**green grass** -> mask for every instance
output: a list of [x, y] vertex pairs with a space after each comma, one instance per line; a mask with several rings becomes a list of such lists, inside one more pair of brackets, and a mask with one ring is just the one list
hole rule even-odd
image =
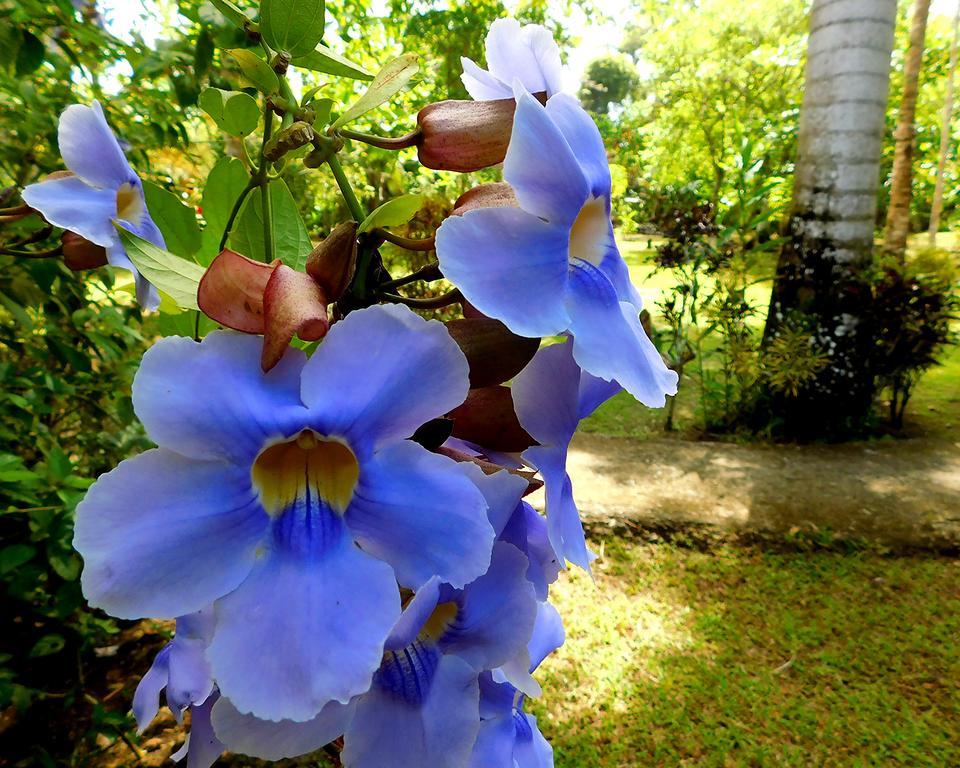
[[943, 558], [888, 558], [868, 552], [850, 555], [827, 552], [772, 553], [728, 543], [704, 553], [667, 544], [651, 545], [610, 538], [595, 568], [596, 585], [583, 573], [565, 574], [552, 593], [567, 625], [568, 643], [541, 668], [545, 696], [531, 706], [555, 750], [557, 768], [625, 768], [635, 766], [943, 766], [960, 764], [960, 562]]

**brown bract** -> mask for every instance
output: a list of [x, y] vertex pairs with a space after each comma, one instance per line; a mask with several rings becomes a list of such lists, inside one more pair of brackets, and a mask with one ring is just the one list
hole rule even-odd
[[446, 323], [448, 332], [464, 353], [469, 365], [470, 387], [474, 389], [500, 384], [511, 379], [529, 363], [539, 347], [540, 339], [522, 337], [513, 333], [500, 321], [481, 316], [454, 320]]
[[471, 210], [495, 207], [519, 207], [519, 203], [511, 186], [505, 182], [498, 182], [480, 185], [468, 191], [459, 197], [455, 204], [451, 215], [461, 215]]
[[449, 413], [448, 418], [454, 421], [452, 435], [495, 452], [521, 452], [537, 443], [521, 426], [514, 410], [511, 390], [503, 385], [470, 390], [464, 403]]
[[74, 271], [79, 271], [97, 268], [107, 264], [107, 254], [106, 249], [90, 241], [78, 234], [70, 231], [65, 231], [61, 236], [61, 243], [65, 266]]
[[330, 302], [336, 301], [343, 295], [353, 278], [356, 269], [357, 253], [357, 223], [353, 221], [340, 223], [313, 251], [307, 259], [306, 271], [323, 290]]
[[469, 172], [503, 163], [510, 140], [516, 103], [512, 98], [492, 101], [470, 101], [448, 100], [428, 105], [419, 112], [417, 119], [421, 135], [418, 141], [418, 157], [422, 165], [432, 169]]

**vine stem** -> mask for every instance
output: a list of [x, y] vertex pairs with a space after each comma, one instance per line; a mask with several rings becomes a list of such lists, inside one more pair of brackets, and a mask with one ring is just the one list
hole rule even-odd
[[398, 288], [420, 280], [429, 281], [437, 280], [442, 278], [438, 263], [434, 261], [408, 275], [382, 283], [377, 287], [382, 291], [391, 291]]
[[258, 173], [256, 179], [261, 192], [261, 196], [263, 220], [265, 260], [268, 264], [273, 261], [274, 246], [272, 224], [272, 205], [269, 192], [269, 165], [265, 157], [265, 148], [272, 134], [273, 120], [273, 113], [269, 106], [265, 106], [264, 117], [264, 134], [260, 153]]
[[378, 297], [389, 302], [400, 304], [416, 309], [436, 309], [445, 307], [458, 302], [462, 301], [463, 297], [458, 288], [447, 293], [434, 297], [422, 299], [405, 297], [400, 295], [386, 292], [382, 292], [378, 293]]
[[419, 128], [410, 133], [400, 137], [383, 137], [345, 129], [340, 129], [336, 132], [344, 138], [361, 142], [379, 148], [389, 150], [398, 150], [415, 146], [418, 142], [422, 134]]
[[218, 252], [222, 252], [226, 246], [230, 233], [244, 201], [249, 193], [257, 186], [255, 177], [252, 177], [246, 186], [239, 195], [231, 211], [224, 229], [219, 245]]
[[364, 212], [352, 188], [336, 155], [334, 154], [327, 161], [351, 215], [357, 223], [361, 223], [366, 217]]
[[435, 249], [435, 238], [431, 237], [423, 239], [413, 239], [400, 236], [390, 232], [382, 228], [375, 228], [372, 232], [385, 241], [406, 249], [406, 250], [427, 252]]

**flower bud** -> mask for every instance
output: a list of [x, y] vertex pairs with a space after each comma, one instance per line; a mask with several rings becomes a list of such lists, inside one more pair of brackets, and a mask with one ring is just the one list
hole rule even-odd
[[519, 207], [519, 204], [511, 186], [506, 181], [479, 185], [460, 196], [454, 205], [451, 215], [461, 215], [470, 210], [495, 207]]
[[501, 99], [492, 101], [462, 101], [450, 100], [428, 105], [419, 112], [417, 119], [421, 135], [418, 141], [418, 156], [421, 163], [430, 169], [469, 172], [502, 163], [510, 141], [516, 103], [514, 99]]
[[515, 412], [510, 388], [503, 385], [470, 390], [465, 402], [449, 413], [448, 418], [454, 421], [452, 436], [464, 440], [492, 451], [503, 452], [520, 452], [537, 443], [521, 426]]
[[357, 223], [353, 221], [340, 223], [313, 251], [309, 256], [306, 263], [306, 271], [323, 290], [329, 301], [335, 302], [343, 295], [353, 278], [356, 269], [357, 253]]
[[107, 254], [105, 248], [95, 244], [78, 234], [70, 231], [65, 231], [61, 237], [62, 250], [65, 264], [70, 270], [79, 271], [97, 268], [107, 264]]
[[315, 135], [312, 125], [302, 121], [293, 122], [289, 127], [282, 130], [269, 141], [264, 150], [264, 157], [271, 162], [275, 162], [279, 160], [286, 154], [308, 144], [314, 140]]

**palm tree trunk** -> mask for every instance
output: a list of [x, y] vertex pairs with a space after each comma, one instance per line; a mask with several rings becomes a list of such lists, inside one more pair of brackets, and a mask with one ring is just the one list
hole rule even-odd
[[947, 89], [944, 106], [940, 141], [939, 158], [935, 190], [931, 211], [928, 234], [930, 246], [935, 246], [942, 213], [945, 181], [945, 170], [949, 152], [954, 104], [955, 84], [955, 77], [958, 61], [958, 49], [960, 49], [960, 0], [958, 0], [957, 11], [954, 22], [954, 33], [948, 74]]
[[916, 106], [919, 87], [919, 77], [922, 66], [927, 22], [931, 0], [916, 0], [911, 23], [908, 53], [905, 61], [903, 93], [895, 134], [895, 153], [892, 176], [890, 202], [887, 214], [884, 249], [902, 259], [905, 253], [909, 231], [912, 193]]
[[784, 326], [808, 331], [813, 347], [828, 357], [825, 366], [806, 383], [797, 397], [768, 392], [769, 416], [797, 436], [842, 436], [862, 429], [871, 409], [875, 385], [868, 364], [872, 339], [869, 320], [870, 290], [866, 274], [872, 261], [882, 139], [884, 131], [896, 13], [896, 0], [815, 0], [812, 11], [804, 99], [801, 115], [793, 203], [788, 242], [781, 253], [765, 331], [765, 343], [769, 344]]

